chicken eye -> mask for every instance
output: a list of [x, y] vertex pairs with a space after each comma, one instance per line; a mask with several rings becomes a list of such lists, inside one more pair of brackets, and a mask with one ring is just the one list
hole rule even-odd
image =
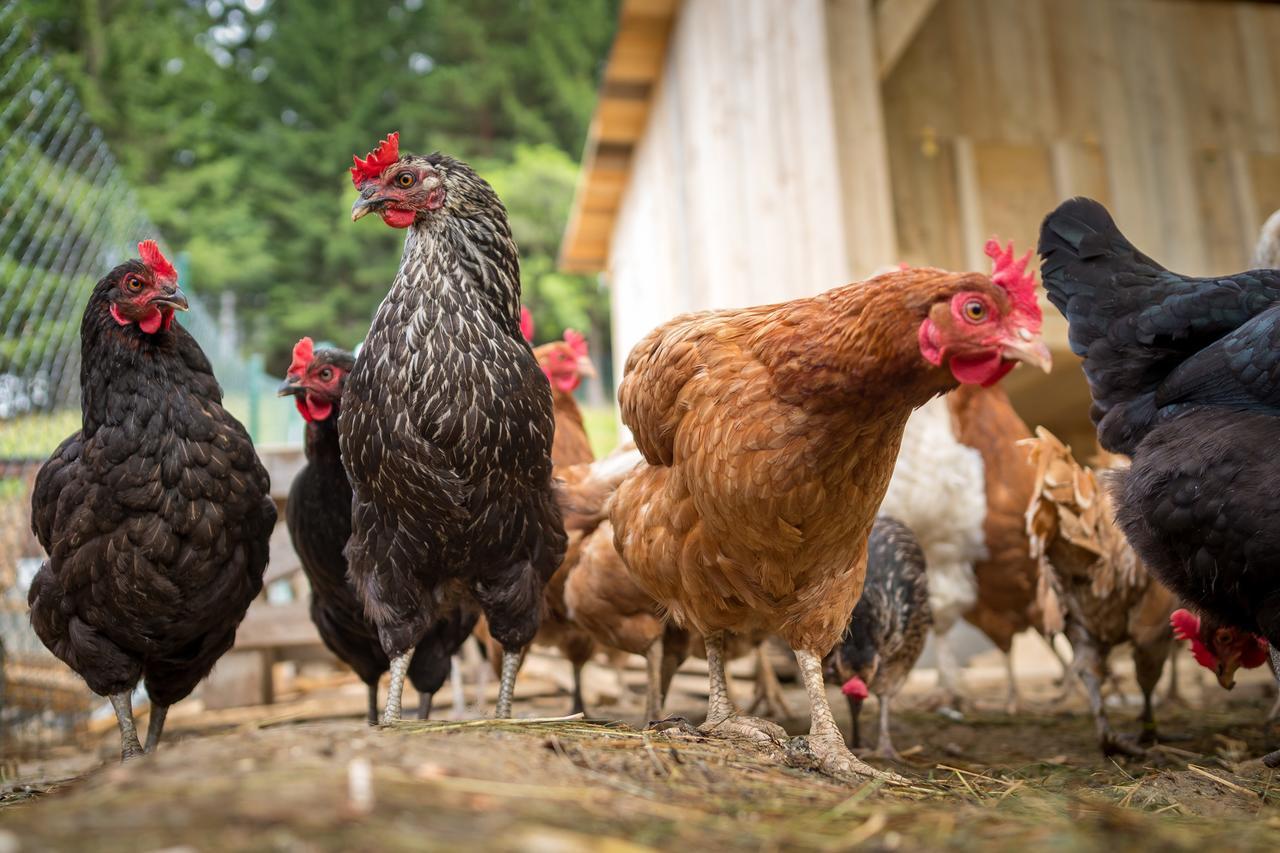
[[963, 307], [963, 312], [966, 319], [975, 323], [980, 322], [986, 318], [987, 314], [987, 308], [985, 304], [979, 300], [974, 299], [966, 302]]
[[409, 172], [402, 172], [395, 177], [396, 184], [403, 188], [408, 188], [413, 186], [416, 180], [415, 176]]
[[140, 279], [134, 276], [129, 276], [125, 279], [124, 284], [127, 290], [133, 293], [138, 293], [143, 289], [143, 285]]
[[331, 368], [325, 366], [319, 373], [319, 378], [323, 381], [327, 382], [332, 378], [333, 372]]

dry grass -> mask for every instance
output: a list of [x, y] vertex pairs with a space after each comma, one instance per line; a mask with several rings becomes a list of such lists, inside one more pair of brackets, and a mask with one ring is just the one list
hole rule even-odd
[[[903, 744], [920, 731], [935, 734], [907, 768], [913, 787], [893, 790], [874, 783], [850, 786], [780, 764], [749, 746], [635, 730], [623, 724], [573, 720], [404, 723], [391, 730], [371, 730], [356, 721], [252, 723], [183, 738], [153, 758], [120, 767], [110, 761], [81, 780], [43, 783], [5, 795], [0, 831], [12, 833], [25, 849], [66, 849], [145, 850], [193, 842], [200, 848], [351, 850], [445, 849], [468, 843], [499, 850], [772, 849], [833, 850], [865, 845], [874, 849], [1137, 849], [1274, 848], [1280, 823], [1277, 784], [1270, 770], [1233, 760], [1243, 751], [1255, 752], [1264, 736], [1256, 703], [1177, 715], [1170, 723], [1190, 730], [1191, 738], [1125, 765], [1092, 753], [1087, 720], [1047, 714], [981, 715], [965, 724], [943, 724], [924, 711], [902, 715]], [[959, 729], [976, 733], [968, 746], [954, 744]], [[1024, 755], [1057, 749], [1065, 752], [1029, 762]], [[1214, 737], [1224, 730], [1246, 737]]]

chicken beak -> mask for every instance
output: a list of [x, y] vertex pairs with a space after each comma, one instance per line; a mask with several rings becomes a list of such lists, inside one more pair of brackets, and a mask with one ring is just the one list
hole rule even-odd
[[305, 390], [300, 383], [300, 377], [290, 375], [279, 386], [276, 396], [281, 397], [295, 395]]
[[1052, 366], [1052, 358], [1050, 350], [1041, 338], [1024, 328], [1019, 328], [1017, 337], [1004, 343], [1001, 351], [1004, 358], [1026, 363], [1039, 368], [1046, 373], [1050, 373]]
[[580, 377], [587, 378], [597, 378], [598, 374], [589, 356], [582, 356], [577, 363], [577, 370]]
[[171, 309], [185, 311], [189, 309], [188, 301], [185, 295], [179, 287], [175, 286], [171, 290], [167, 290], [150, 300], [150, 304], [159, 307], [166, 307]]
[[351, 218], [353, 222], [357, 221], [369, 214], [374, 212], [384, 203], [384, 199], [376, 195], [367, 198], [363, 197], [358, 198], [353, 204], [351, 211]]

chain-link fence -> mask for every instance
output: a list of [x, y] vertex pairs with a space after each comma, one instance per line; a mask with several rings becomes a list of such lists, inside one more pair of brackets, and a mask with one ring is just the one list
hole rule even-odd
[[[43, 459], [80, 424], [80, 320], [89, 293], [101, 274], [135, 254], [139, 240], [160, 237], [124, 177], [101, 132], [86, 115], [71, 85], [59, 77], [24, 18], [19, 0], [0, 1], [0, 330], [0, 594], [0, 723], [8, 752], [24, 743], [61, 737], [81, 726], [100, 705], [78, 678], [47, 653], [29, 628], [25, 592], [44, 555], [29, 530], [30, 487]], [[287, 441], [289, 420], [272, 398], [274, 382], [262, 372], [259, 358], [243, 358], [234, 346], [234, 302], [222, 299], [218, 317], [193, 295], [190, 311], [179, 319], [205, 347], [224, 390], [228, 409], [241, 418], [259, 443]], [[165, 252], [176, 259], [184, 289], [191, 295], [200, 287], [187, 276], [182, 253]]]

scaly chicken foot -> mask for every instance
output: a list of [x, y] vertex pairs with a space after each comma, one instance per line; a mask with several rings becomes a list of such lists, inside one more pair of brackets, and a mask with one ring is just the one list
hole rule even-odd
[[409, 664], [413, 654], [413, 648], [408, 651], [393, 658], [390, 663], [390, 674], [388, 695], [381, 720], [381, 725], [391, 725], [401, 720], [402, 706], [402, 697], [405, 679]]
[[1146, 756], [1146, 751], [1131, 741], [1117, 734], [1113, 729], [1106, 713], [1102, 692], [1105, 675], [1103, 664], [1105, 653], [1094, 646], [1092, 641], [1083, 629], [1078, 629], [1071, 638], [1075, 656], [1074, 665], [1078, 676], [1084, 685], [1094, 722], [1100, 749], [1105, 756], [1124, 755], [1132, 757]]
[[724, 665], [723, 651], [724, 633], [718, 631], [704, 636], [709, 674], [709, 690], [707, 718], [701, 728], [704, 733], [719, 735], [737, 735], [757, 742], [776, 745], [786, 739], [786, 732], [781, 726], [768, 720], [742, 715], [730, 699]]
[[145, 753], [139, 740], [132, 712], [131, 697], [131, 690], [108, 696], [116, 714], [121, 734], [121, 741], [122, 745], [121, 758], [122, 762], [142, 757]]
[[512, 651], [504, 648], [502, 654], [502, 668], [496, 712], [495, 716], [500, 719], [511, 717], [515, 682], [521, 665], [522, 655], [520, 650]]
[[156, 751], [161, 738], [169, 706], [157, 704], [153, 702], [150, 710], [145, 748], [146, 753], [152, 753]]
[[820, 770], [833, 777], [848, 780], [868, 777], [896, 784], [909, 784], [906, 779], [894, 773], [877, 770], [854, 756], [849, 750], [835, 722], [826, 694], [821, 658], [812, 652], [796, 649], [795, 653], [811, 706], [812, 725], [808, 741], [809, 750], [816, 759]]

